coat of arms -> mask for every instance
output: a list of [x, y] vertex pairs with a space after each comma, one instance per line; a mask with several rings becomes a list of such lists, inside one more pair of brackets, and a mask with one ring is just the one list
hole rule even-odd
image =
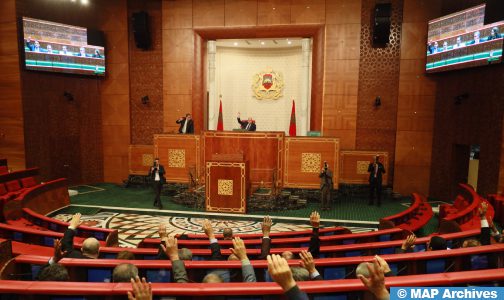
[[254, 75], [253, 80], [252, 89], [256, 98], [260, 100], [267, 99], [271, 99], [275, 100], [283, 96], [282, 92], [283, 92], [284, 83], [283, 78], [281, 74], [272, 70], [268, 70]]

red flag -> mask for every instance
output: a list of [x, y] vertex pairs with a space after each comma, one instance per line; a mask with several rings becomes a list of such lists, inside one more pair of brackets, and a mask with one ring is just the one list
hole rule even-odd
[[222, 108], [222, 101], [220, 100], [219, 114], [218, 118], [217, 131], [224, 131], [223, 123]]
[[289, 131], [289, 135], [292, 136], [296, 136], [296, 124], [295, 107], [295, 103], [293, 99], [292, 102], [292, 107], [290, 123]]

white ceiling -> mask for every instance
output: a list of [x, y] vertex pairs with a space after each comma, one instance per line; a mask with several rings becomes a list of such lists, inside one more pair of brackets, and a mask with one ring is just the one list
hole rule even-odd
[[242, 48], [266, 49], [277, 48], [290, 48], [301, 47], [301, 42], [302, 38], [277, 38], [273, 39], [220, 39], [216, 40], [216, 46], [219, 47]]

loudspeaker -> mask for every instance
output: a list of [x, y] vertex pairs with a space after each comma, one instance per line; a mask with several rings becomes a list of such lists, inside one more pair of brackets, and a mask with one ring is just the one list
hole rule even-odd
[[391, 3], [379, 3], [375, 5], [374, 16], [373, 30], [372, 39], [373, 46], [385, 46], [389, 42], [390, 28]]
[[141, 49], [146, 50], [150, 48], [151, 44], [151, 40], [149, 28], [149, 17], [148, 12], [142, 11], [140, 12], [135, 12], [132, 16], [133, 32], [136, 46]]

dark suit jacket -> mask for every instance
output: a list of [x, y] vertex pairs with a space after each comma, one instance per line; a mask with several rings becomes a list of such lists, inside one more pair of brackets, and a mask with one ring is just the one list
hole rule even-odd
[[[385, 169], [382, 163], [378, 162], [378, 169], [376, 179], [377, 183], [381, 184], [382, 182], [382, 174], [386, 173]], [[375, 179], [374, 176], [374, 169], [375, 171], [374, 163], [370, 163], [368, 167], [368, 172], [370, 173], [369, 177], [369, 181], [370, 183]]]
[[67, 229], [64, 234], [63, 238], [61, 239], [62, 251], [67, 251], [67, 253], [64, 257], [72, 258], [76, 258], [89, 259], [89, 257], [84, 256], [80, 250], [74, 249], [73, 244], [73, 239], [75, 235], [75, 230], [69, 229]]
[[[159, 168], [159, 174], [161, 183], [164, 184], [166, 183], [166, 178], [164, 177], [165, 171], [164, 167], [160, 163]], [[153, 182], [155, 178], [155, 172], [150, 170], [149, 171], [149, 176], [152, 177]]]
[[330, 188], [334, 187], [333, 186], [333, 182], [332, 177], [333, 176], [332, 172], [328, 169], [324, 172], [322, 172], [318, 175], [321, 179], [320, 187], [323, 188], [326, 186], [327, 186]]
[[[241, 129], [246, 129], [247, 125], [248, 125], [248, 121], [241, 121], [241, 120], [238, 116], [237, 120], [240, 125], [241, 125]], [[251, 123], [251, 125], [248, 130], [249, 131], [256, 131], [256, 125], [255, 123]]]
[[[186, 134], [193, 133], [194, 133], [194, 123], [192, 119], [190, 121], [189, 119], [186, 129]], [[182, 133], [182, 130], [186, 121], [186, 118], [183, 118], [183, 120], [177, 120], [176, 123], [179, 124], [180, 124], [179, 133]]]

